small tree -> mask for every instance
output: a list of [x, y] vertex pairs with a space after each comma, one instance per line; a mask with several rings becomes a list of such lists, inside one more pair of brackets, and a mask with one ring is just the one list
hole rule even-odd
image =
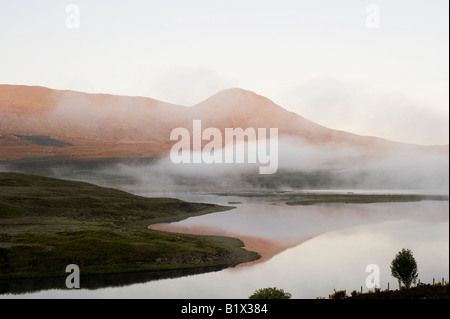
[[411, 283], [415, 283], [418, 277], [417, 264], [415, 259], [412, 253], [409, 249], [402, 249], [396, 256], [393, 260], [391, 264], [391, 272], [392, 276], [398, 279], [400, 287], [401, 287], [402, 282], [407, 290], [411, 287]]
[[256, 290], [253, 295], [250, 296], [249, 299], [289, 299], [293, 296], [290, 293], [286, 292], [282, 289], [278, 289], [274, 287], [272, 288], [265, 288]]

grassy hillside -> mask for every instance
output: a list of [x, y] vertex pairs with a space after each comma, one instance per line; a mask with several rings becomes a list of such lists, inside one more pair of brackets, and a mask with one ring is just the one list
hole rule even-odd
[[16, 173], [0, 173], [0, 279], [24, 277], [59, 276], [65, 275], [65, 266], [73, 263], [78, 265], [82, 274], [94, 274], [215, 267], [224, 267], [256, 259], [259, 255], [242, 249], [243, 243], [239, 239], [211, 236], [199, 236], [165, 233], [147, 229], [147, 226], [153, 223], [175, 221], [198, 215], [230, 209], [217, 205], [185, 202], [177, 199], [139, 197], [119, 190], [100, 187], [91, 184]]

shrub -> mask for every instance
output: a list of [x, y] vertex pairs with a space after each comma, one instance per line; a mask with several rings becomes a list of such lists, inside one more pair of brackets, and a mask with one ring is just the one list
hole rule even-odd
[[250, 296], [249, 299], [289, 299], [292, 297], [290, 293], [286, 292], [282, 289], [278, 289], [274, 287], [272, 288], [264, 288], [256, 290], [253, 295]]
[[334, 289], [334, 293], [330, 295], [330, 299], [343, 299], [347, 298], [346, 293], [346, 291], [342, 290], [337, 291], [335, 290]]

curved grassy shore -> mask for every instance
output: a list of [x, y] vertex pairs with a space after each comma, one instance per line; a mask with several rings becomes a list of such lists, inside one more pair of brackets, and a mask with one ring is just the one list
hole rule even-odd
[[222, 268], [257, 259], [260, 255], [243, 249], [242, 241], [232, 238], [175, 234], [149, 230], [147, 226], [154, 223], [178, 221], [189, 217], [230, 209], [231, 208], [211, 204], [191, 203], [175, 199], [161, 198], [144, 198], [114, 189], [105, 188], [86, 183], [15, 173], [0, 173], [0, 280], [17, 278], [67, 275], [64, 268], [69, 264], [77, 264], [82, 274], [95, 274], [157, 271], [211, 267]]

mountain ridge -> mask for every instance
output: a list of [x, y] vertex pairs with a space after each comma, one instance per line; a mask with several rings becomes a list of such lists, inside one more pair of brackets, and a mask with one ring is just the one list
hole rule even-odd
[[[344, 147], [351, 147], [359, 150], [363, 153], [372, 154], [389, 151], [396, 148], [425, 149], [448, 153], [448, 146], [423, 146], [397, 142], [373, 136], [363, 136], [339, 130], [330, 129], [307, 119], [296, 113], [287, 110], [265, 97], [254, 92], [238, 88], [233, 88], [221, 91], [190, 107], [173, 104], [142, 96], [123, 96], [101, 93], [87, 93], [69, 90], [55, 90], [39, 86], [0, 85], [0, 131], [5, 132], [0, 137], [0, 161], [26, 157], [59, 156], [82, 158], [125, 157], [154, 157], [165, 156], [173, 143], [169, 138], [171, 130], [177, 127], [184, 127], [191, 131], [193, 119], [202, 120], [202, 127], [216, 127], [223, 131], [227, 127], [279, 128], [279, 136], [292, 138], [300, 142], [323, 146], [328, 145], [333, 149]], [[59, 141], [74, 145], [63, 149], [42, 145], [38, 146], [27, 141], [13, 139], [12, 136], [47, 136]]]

